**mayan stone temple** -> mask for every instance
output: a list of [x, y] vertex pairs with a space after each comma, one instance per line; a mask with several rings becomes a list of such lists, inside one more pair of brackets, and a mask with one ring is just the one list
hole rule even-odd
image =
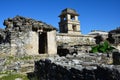
[[[1, 78], [9, 75], [15, 75], [16, 80], [120, 80], [120, 36], [120, 28], [107, 32], [98, 30], [94, 30], [87, 35], [83, 35], [82, 32], [80, 24], [79, 15], [80, 15], [75, 9], [67, 8], [61, 11], [59, 15], [58, 13], [59, 20], [58, 25], [59, 23], [59, 32], [54, 26], [44, 23], [46, 22], [40, 21], [34, 20], [34, 19], [21, 16], [18, 15], [13, 18], [9, 18], [5, 20], [4, 19], [4, 23], [5, 29], [0, 29], [0, 80], [4, 80]], [[18, 74], [24, 75], [28, 79], [24, 79], [20, 76], [18, 76]], [[15, 74], [16, 72], [17, 74], [16, 76]]]
[[[67, 9], [62, 10], [61, 14], [59, 15], [60, 19], [59, 25], [60, 31], [60, 33], [56, 33], [56, 28], [41, 21], [37, 21], [33, 19], [29, 18], [26, 18], [21, 16], [17, 16], [13, 18], [9, 18], [6, 20], [4, 20], [4, 25], [6, 26], [5, 30], [0, 30], [1, 35], [0, 33], [1, 38], [0, 43], [0, 47], [1, 53], [11, 54], [13, 55], [20, 54], [18, 55], [26, 54], [31, 55], [48, 54], [53, 55], [57, 54], [57, 45], [68, 44], [68, 46], [71, 46], [78, 45], [81, 47], [86, 47], [86, 51], [87, 50], [89, 46], [93, 45], [95, 42], [93, 37], [89, 35], [90, 36], [85, 35], [87, 36], [82, 35], [80, 29], [80, 22], [78, 19], [79, 14], [73, 9], [65, 8]], [[84, 46], [85, 45], [87, 46]]]
[[60, 31], [60, 33], [64, 33], [73, 34], [79, 34], [77, 35], [81, 34], [80, 31], [80, 21], [78, 19], [79, 14], [73, 9], [65, 8], [67, 9], [62, 10], [61, 14], [59, 15], [60, 19], [59, 25]]
[[72, 46], [79, 46], [79, 50], [84, 51], [89, 51], [90, 47], [90, 46], [95, 44], [95, 41], [94, 36], [88, 35], [82, 35], [81, 32], [80, 26], [80, 22], [78, 18], [79, 15], [76, 11], [76, 10], [69, 8], [65, 8], [67, 9], [62, 10], [60, 15], [59, 16], [60, 20], [59, 24], [59, 28], [60, 32], [59, 30], [60, 33], [57, 33], [56, 40], [57, 38], [58, 54], [59, 52], [59, 48], [61, 45], [65, 45], [66, 49], [67, 47], [72, 48]]

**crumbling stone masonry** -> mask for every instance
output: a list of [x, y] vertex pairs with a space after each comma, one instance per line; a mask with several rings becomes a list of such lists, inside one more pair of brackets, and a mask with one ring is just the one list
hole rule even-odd
[[87, 35], [82, 35], [81, 32], [80, 26], [80, 22], [78, 18], [79, 15], [76, 10], [69, 8], [65, 8], [67, 9], [62, 10], [60, 15], [59, 16], [60, 20], [59, 23], [59, 27], [60, 33], [58, 33], [56, 37], [57, 41], [57, 45], [59, 46], [64, 44], [68, 44], [70, 46], [79, 46], [79, 50], [85, 51], [85, 48], [83, 47], [89, 47], [90, 49], [90, 46], [95, 44], [95, 41], [93, 36]]
[[0, 53], [5, 53], [10, 54], [8, 53], [15, 55], [15, 54], [19, 55], [23, 55], [27, 54], [32, 55], [36, 55], [46, 53], [51, 54], [55, 54], [57, 53], [56, 40], [55, 38], [56, 34], [56, 29], [52, 26], [40, 21], [36, 21], [36, 20], [30, 18], [26, 18], [21, 16], [17, 16], [13, 18], [8, 18], [8, 19], [4, 21], [4, 25], [6, 26], [5, 30], [0, 29], [0, 51], [1, 51]]
[[35, 76], [37, 76], [37, 79], [40, 80], [120, 80], [120, 75], [119, 64], [118, 66], [108, 65], [101, 66], [97, 65], [99, 66], [93, 66], [95, 67], [91, 66], [90, 68], [90, 66], [82, 67], [81, 69], [81, 65], [78, 64], [80, 63], [77, 63], [77, 61], [75, 62], [79, 65], [80, 66], [77, 66], [73, 66], [73, 67], [66, 65], [66, 66], [62, 64], [56, 64], [57, 62], [56, 63], [52, 62], [48, 59], [44, 60], [36, 61], [35, 64]]
[[[56, 54], [57, 52], [57, 46], [59, 46], [65, 43], [69, 44], [69, 46], [79, 46], [80, 50], [86, 51], [86, 49], [88, 50], [90, 47], [90, 46], [95, 44], [95, 42], [93, 36], [83, 35], [81, 33], [80, 26], [80, 22], [78, 19], [79, 14], [73, 9], [67, 8], [63, 10], [62, 11], [59, 17], [60, 17], [59, 27], [60, 29], [60, 33], [58, 34], [56, 34], [56, 29], [52, 26], [40, 21], [36, 21], [36, 20], [30, 18], [26, 18], [21, 16], [17, 16], [13, 18], [8, 18], [8, 19], [4, 21], [4, 25], [6, 26], [5, 30], [0, 29], [0, 49], [1, 53], [15, 54], [19, 55], [24, 54], [35, 55], [45, 53], [52, 54]], [[87, 48], [85, 47], [89, 47]]]
[[61, 33], [57, 34], [56, 38], [57, 36], [57, 42], [58, 44], [62, 43], [66, 43], [72, 45], [94, 45], [95, 43], [95, 38], [94, 40], [93, 36], [85, 35], [87, 36], [83, 35], [78, 35], [68, 34]]

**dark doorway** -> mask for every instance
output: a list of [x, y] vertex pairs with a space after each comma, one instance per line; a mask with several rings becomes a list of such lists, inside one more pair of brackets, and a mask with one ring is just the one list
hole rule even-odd
[[47, 53], [47, 33], [42, 32], [44, 33], [39, 33], [39, 54], [42, 54]]

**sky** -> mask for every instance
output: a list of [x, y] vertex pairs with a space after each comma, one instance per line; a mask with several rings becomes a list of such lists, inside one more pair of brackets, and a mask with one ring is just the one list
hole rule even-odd
[[4, 20], [8, 18], [12, 18], [18, 15], [31, 18], [45, 22], [48, 24], [50, 24], [59, 29], [59, 27], [58, 22], [60, 21], [59, 17], [58, 17], [63, 9], [68, 8], [72, 8], [76, 10], [80, 15], [79, 17], [81, 30], [82, 34], [87, 34], [92, 30], [98, 30], [109, 31], [115, 29], [120, 26], [120, 0], [0, 0], [0, 28], [5, 28], [5, 26], [3, 24]]

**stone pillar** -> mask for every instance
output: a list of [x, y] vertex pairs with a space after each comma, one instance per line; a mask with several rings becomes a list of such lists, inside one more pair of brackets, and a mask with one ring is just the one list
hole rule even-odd
[[47, 44], [48, 51], [48, 53], [49, 55], [53, 55], [57, 54], [57, 50], [56, 37], [56, 30], [52, 30], [54, 31], [47, 32], [47, 42], [48, 46]]
[[78, 16], [75, 16], [75, 20], [78, 21]]
[[67, 14], [67, 20], [70, 20], [71, 19], [71, 15], [69, 14]]
[[80, 24], [77, 24], [76, 27], [78, 32], [81, 34], [82, 33], [78, 31], [80, 31]]
[[68, 33], [71, 31], [73, 31], [72, 26], [72, 24], [70, 23], [68, 24], [67, 25], [68, 29]]

